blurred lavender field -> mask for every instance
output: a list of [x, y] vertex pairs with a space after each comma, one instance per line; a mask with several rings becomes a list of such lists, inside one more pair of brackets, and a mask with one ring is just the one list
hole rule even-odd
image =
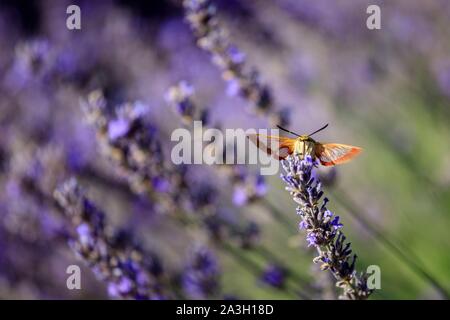
[[[345, 1], [309, 0], [215, 0], [220, 27], [227, 31], [229, 62], [207, 53], [211, 44], [204, 30], [192, 30], [181, 0], [139, 1], [0, 1], [0, 226], [0, 299], [99, 299], [114, 298], [161, 299], [336, 299], [339, 293], [332, 278], [311, 261], [315, 255], [299, 228], [295, 205], [278, 175], [261, 178], [256, 166], [175, 166], [170, 160], [172, 130], [182, 127], [191, 128], [192, 120], [201, 119], [212, 128], [269, 128], [281, 123], [298, 133], [309, 133], [329, 122], [331, 127], [317, 135], [318, 140], [363, 146], [364, 153], [348, 165], [318, 169], [329, 203], [328, 208], [339, 215], [346, 235], [358, 257], [357, 270], [364, 271], [369, 264], [381, 267], [381, 290], [375, 290], [370, 299], [448, 299], [450, 295], [450, 4], [447, 0]], [[382, 8], [381, 30], [366, 29], [367, 7], [376, 3]], [[82, 30], [66, 29], [66, 8], [72, 4], [80, 5]], [[67, 289], [67, 266], [80, 265], [82, 290]], [[184, 1], [194, 7], [198, 1]]]

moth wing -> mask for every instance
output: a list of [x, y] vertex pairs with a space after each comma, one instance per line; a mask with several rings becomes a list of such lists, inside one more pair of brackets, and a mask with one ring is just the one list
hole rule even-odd
[[257, 146], [257, 147], [273, 157], [278, 160], [284, 159], [294, 151], [295, 139], [284, 137], [274, 136], [270, 136], [259, 134], [250, 134], [246, 136]]
[[316, 143], [315, 149], [315, 153], [316, 157], [320, 160], [321, 164], [325, 166], [332, 166], [345, 163], [349, 161], [362, 152], [362, 148], [357, 147], [349, 145], [333, 143], [325, 143], [327, 144]]

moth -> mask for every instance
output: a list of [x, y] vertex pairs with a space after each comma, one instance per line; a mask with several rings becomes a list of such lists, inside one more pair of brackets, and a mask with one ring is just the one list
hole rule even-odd
[[256, 146], [270, 155], [279, 160], [285, 159], [289, 155], [293, 154], [299, 156], [302, 160], [306, 155], [310, 155], [313, 159], [318, 159], [323, 166], [333, 166], [338, 164], [342, 164], [349, 161], [362, 152], [362, 149], [358, 147], [349, 145], [334, 143], [324, 143], [318, 142], [310, 137], [328, 127], [328, 123], [326, 125], [310, 134], [306, 135], [300, 135], [279, 126], [276, 127], [297, 137], [295, 138], [284, 137], [278, 136], [270, 136], [259, 134], [251, 134], [247, 136]]

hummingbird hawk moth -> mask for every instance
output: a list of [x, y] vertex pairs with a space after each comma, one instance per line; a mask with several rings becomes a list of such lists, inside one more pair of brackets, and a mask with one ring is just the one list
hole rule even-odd
[[323, 166], [332, 166], [350, 161], [362, 151], [362, 149], [358, 147], [349, 145], [334, 143], [324, 143], [318, 142], [311, 138], [311, 136], [325, 129], [328, 125], [327, 123], [326, 125], [310, 134], [306, 135], [300, 135], [279, 126], [276, 126], [280, 129], [296, 136], [296, 138], [283, 137], [279, 136], [268, 136], [260, 134], [251, 134], [247, 136], [256, 146], [276, 159], [281, 160], [292, 154], [296, 155], [303, 159], [306, 155], [310, 155], [313, 159], [318, 159]]

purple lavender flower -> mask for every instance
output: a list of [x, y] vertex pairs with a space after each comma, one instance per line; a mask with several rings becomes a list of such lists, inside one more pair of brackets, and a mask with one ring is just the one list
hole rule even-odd
[[199, 246], [196, 247], [190, 252], [184, 272], [182, 276], [182, 285], [185, 292], [190, 298], [199, 299], [211, 298], [217, 296], [219, 289], [219, 279], [220, 273], [218, 264], [216, 258], [210, 250], [205, 247]]
[[238, 79], [229, 79], [227, 82], [226, 92], [228, 96], [233, 97], [233, 96], [237, 96], [239, 95], [241, 86]]
[[157, 176], [150, 179], [152, 180], [151, 182], [152, 186], [155, 191], [163, 193], [164, 192], [168, 192], [171, 190], [171, 186], [170, 181], [166, 178], [161, 176]]
[[236, 46], [230, 45], [227, 50], [227, 54], [228, 54], [233, 63], [238, 64], [244, 63], [245, 61], [246, 56], [245, 53], [241, 52]]
[[194, 90], [193, 86], [189, 84], [185, 81], [180, 81], [177, 86], [170, 87], [165, 96], [166, 101], [171, 104], [178, 114], [181, 115], [183, 121], [187, 124], [191, 124], [193, 120], [200, 120], [202, 117], [202, 111], [196, 106], [192, 100], [192, 96], [194, 95]]
[[232, 182], [234, 187], [233, 194], [233, 203], [237, 206], [242, 206], [246, 204], [250, 203], [262, 198], [267, 192], [267, 185], [263, 176], [254, 174], [248, 171], [247, 168], [240, 166], [233, 166], [232, 171], [230, 171], [230, 178]]
[[248, 199], [248, 197], [245, 189], [243, 188], [235, 188], [232, 199], [233, 203], [237, 206], [242, 206], [246, 204]]
[[337, 230], [343, 227], [343, 224], [341, 223], [339, 223], [339, 216], [335, 216], [331, 222], [331, 224], [330, 222], [331, 226], [335, 229], [333, 230]]
[[37, 38], [18, 44], [15, 51], [15, 61], [6, 78], [7, 84], [13, 89], [19, 89], [25, 85], [35, 77], [42, 77], [46, 72], [48, 68], [48, 60], [51, 55], [49, 54], [50, 48], [49, 42], [45, 39], [41, 39]]
[[316, 246], [318, 244], [318, 240], [316, 234], [314, 232], [310, 232], [309, 234], [308, 232], [306, 239], [308, 242], [308, 246]]
[[283, 268], [277, 265], [273, 264], [269, 264], [265, 269], [261, 277], [261, 280], [268, 285], [277, 288], [283, 288], [286, 277], [286, 270]]
[[293, 197], [294, 201], [299, 204], [297, 211], [302, 220], [299, 225], [301, 229], [305, 229], [307, 234], [306, 239], [309, 246], [314, 246], [320, 255], [313, 259], [315, 263], [321, 263], [321, 269], [331, 271], [337, 281], [337, 285], [343, 289], [343, 293], [340, 298], [351, 299], [367, 299], [373, 290], [367, 288], [365, 274], [358, 275], [355, 269], [356, 255], [351, 255], [352, 251], [350, 247], [350, 243], [345, 243], [345, 237], [340, 230], [343, 225], [339, 222], [339, 218], [326, 208], [328, 201], [327, 197], [322, 200], [323, 194], [321, 183], [313, 175], [313, 170], [317, 163], [313, 160], [311, 156], [307, 155], [303, 160], [296, 156], [290, 156], [282, 162], [285, 174], [280, 175], [287, 185], [286, 189]]
[[216, 189], [212, 184], [205, 182], [200, 182], [192, 185], [188, 190], [189, 194], [189, 203], [193, 210], [196, 210], [210, 206], [214, 203], [218, 196], [218, 193]]
[[299, 224], [299, 229], [304, 230], [306, 230], [308, 227], [308, 225], [306, 221], [302, 220]]
[[113, 141], [121, 137], [125, 136], [128, 132], [130, 128], [130, 122], [125, 119], [118, 119], [111, 121], [108, 125], [108, 136], [111, 141]]
[[110, 158], [113, 163], [118, 166], [120, 172], [128, 181], [133, 190], [139, 194], [150, 193], [154, 191], [162, 193], [169, 191], [170, 172], [166, 168], [164, 156], [156, 127], [146, 121], [145, 117], [148, 112], [148, 108], [140, 102], [130, 103], [123, 104], [116, 109], [116, 118], [109, 116], [107, 109], [107, 103], [101, 91], [94, 91], [89, 94], [87, 101], [83, 105], [87, 119], [94, 124], [97, 130], [97, 137], [101, 146], [103, 153]]

